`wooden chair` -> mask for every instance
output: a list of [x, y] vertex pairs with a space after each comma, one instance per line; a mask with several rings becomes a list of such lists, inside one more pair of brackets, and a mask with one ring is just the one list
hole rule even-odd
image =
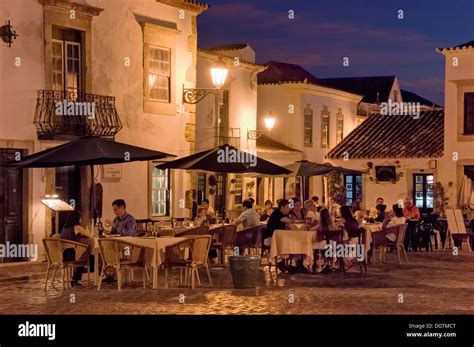
[[237, 225], [231, 224], [217, 228], [217, 230], [213, 230], [213, 234], [217, 234], [217, 242], [212, 243], [210, 248], [219, 252], [220, 258], [220, 265], [225, 267], [225, 251], [230, 248], [232, 251], [235, 244], [236, 226]]
[[[461, 249], [464, 242], [466, 243], [467, 249], [470, 253], [472, 251], [471, 246], [469, 241], [473, 234], [467, 231], [466, 228], [463, 215], [459, 209], [454, 210], [446, 210], [447, 219], [448, 223], [448, 231], [449, 235], [446, 237], [450, 237], [450, 240], [454, 246], [454, 241], [460, 240], [460, 245]], [[448, 218], [448, 211], [449, 211], [450, 218]]]
[[[338, 244], [343, 244], [344, 230], [340, 229], [335, 229], [337, 230], [331, 230], [324, 232], [324, 238], [329, 246], [331, 243], [332, 245], [337, 247]], [[343, 274], [345, 277], [345, 274], [344, 257], [336, 256], [336, 262], [339, 262], [339, 269]], [[328, 257], [324, 254], [325, 260], [331, 264], [332, 264], [332, 259], [335, 257]], [[335, 270], [331, 265], [331, 269], [334, 276], [334, 274]]]
[[385, 236], [389, 233], [396, 233], [397, 237], [395, 242], [393, 242], [386, 240], [384, 248], [382, 254], [382, 258], [384, 262], [386, 259], [386, 250], [391, 249], [397, 250], [398, 260], [401, 265], [401, 256], [400, 254], [402, 251], [406, 261], [408, 264], [408, 260], [404, 244], [405, 235], [408, 227], [407, 223], [404, 224], [399, 225], [389, 228], [385, 228]]
[[118, 291], [121, 291], [122, 285], [122, 269], [142, 268], [143, 272], [143, 289], [146, 289], [146, 266], [144, 256], [145, 247], [133, 244], [129, 242], [116, 238], [98, 239], [101, 257], [103, 262], [102, 270], [99, 278], [98, 289], [99, 291], [101, 289], [102, 281], [106, 277], [105, 270], [110, 267], [116, 269], [117, 275]]
[[[191, 277], [191, 288], [195, 289], [195, 275], [196, 275], [199, 286], [200, 284], [198, 272], [198, 267], [202, 267], [206, 270], [210, 286], [212, 286], [212, 281], [209, 268], [208, 259], [208, 255], [212, 239], [210, 235], [197, 235], [195, 236], [189, 236], [187, 240], [184, 240], [179, 243], [174, 245], [170, 245], [165, 248], [165, 262], [164, 266], [165, 270], [165, 288], [168, 288], [168, 270], [174, 268], [184, 269], [185, 273], [185, 280], [187, 286], [188, 284], [188, 278]], [[180, 285], [182, 276], [180, 274]]]
[[264, 227], [263, 225], [259, 225], [252, 227], [243, 229], [236, 233], [235, 240], [235, 246], [240, 248], [244, 250], [249, 249], [249, 255], [253, 249], [254, 254], [258, 254], [258, 249], [260, 246], [258, 241], [261, 240], [261, 233]]
[[[58, 269], [61, 271], [61, 276], [62, 288], [64, 289], [70, 286], [71, 277], [72, 272], [75, 265], [82, 266], [87, 266], [88, 270], [88, 285], [90, 285], [90, 270], [89, 257], [85, 260], [80, 260], [88, 250], [88, 245], [70, 240], [60, 239], [58, 235], [53, 238], [46, 238], [42, 240], [45, 248], [48, 261], [48, 266], [45, 278], [44, 290], [46, 291], [49, 279], [49, 274], [52, 268], [53, 270], [53, 274], [51, 280], [51, 285], [54, 286], [54, 281], [56, 273]], [[74, 260], [64, 260], [64, 250], [74, 250]]]
[[348, 231], [349, 240], [350, 239], [357, 239], [357, 247], [359, 247], [364, 250], [364, 255], [362, 260], [358, 259], [357, 260], [357, 264], [359, 264], [361, 276], [363, 273], [363, 269], [367, 274], [367, 261], [366, 256], [367, 252], [365, 252], [365, 246], [366, 234], [367, 230], [365, 228], [361, 227], [356, 230], [350, 231]]

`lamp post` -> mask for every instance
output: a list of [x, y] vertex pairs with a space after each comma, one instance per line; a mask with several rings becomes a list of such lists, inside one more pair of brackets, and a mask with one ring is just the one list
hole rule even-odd
[[253, 140], [255, 140], [262, 136], [265, 133], [270, 132], [273, 128], [275, 124], [276, 120], [271, 111], [270, 111], [264, 119], [264, 122], [266, 130], [247, 130], [247, 138]]

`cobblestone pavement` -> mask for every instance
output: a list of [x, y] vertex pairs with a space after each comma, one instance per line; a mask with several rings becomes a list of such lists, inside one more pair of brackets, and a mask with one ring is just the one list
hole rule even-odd
[[[370, 265], [368, 274], [360, 277], [357, 268], [353, 268], [345, 278], [340, 274], [330, 275], [282, 275], [276, 284], [265, 267], [260, 280], [259, 288], [250, 290], [233, 289], [229, 269], [211, 269], [214, 286], [209, 288], [204, 272], [200, 275], [203, 286], [194, 290], [177, 287], [177, 273], [172, 278], [174, 282], [168, 290], [163, 288], [163, 276], [160, 272], [159, 290], [143, 289], [139, 280], [142, 276], [135, 276], [135, 283], [127, 283], [120, 294], [116, 289], [116, 284], [106, 284], [100, 292], [86, 285], [62, 291], [58, 281], [53, 289], [43, 292], [43, 279], [0, 283], [0, 313], [5, 314], [399, 314], [474, 314], [474, 254], [462, 253], [456, 257], [447, 251], [439, 252], [408, 253], [410, 264], [398, 265], [396, 254], [387, 254], [387, 263]], [[180, 294], [184, 294], [184, 303], [180, 303]], [[71, 303], [71, 294], [75, 295], [75, 303]]]

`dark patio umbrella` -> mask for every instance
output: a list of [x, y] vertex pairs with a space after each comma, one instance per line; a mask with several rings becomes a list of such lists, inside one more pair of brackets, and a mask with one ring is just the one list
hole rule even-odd
[[25, 157], [21, 161], [11, 162], [5, 165], [12, 167], [25, 168], [43, 168], [58, 167], [76, 165], [91, 165], [92, 188], [91, 193], [91, 204], [93, 211], [94, 220], [100, 211], [96, 211], [94, 183], [94, 165], [98, 165], [154, 160], [176, 156], [170, 154], [118, 142], [104, 138], [92, 137], [84, 137], [46, 150], [35, 153]]
[[7, 166], [19, 167], [40, 168], [57, 167], [75, 165], [99, 165], [161, 159], [168, 157], [175, 157], [174, 155], [127, 144], [122, 143], [107, 139], [94, 137], [81, 138], [25, 157], [21, 161], [8, 163]]
[[252, 172], [272, 175], [287, 174], [291, 171], [252, 154], [241, 150], [232, 146], [226, 144], [215, 148], [194, 154], [155, 166], [160, 169], [171, 169], [199, 170], [223, 173], [243, 173]]
[[301, 160], [284, 167], [293, 172], [290, 176], [301, 176], [303, 177], [319, 175], [328, 175], [333, 173], [354, 174], [362, 174], [365, 172], [351, 169], [349, 169], [339, 166], [334, 166], [328, 163], [323, 163], [321, 164], [312, 162], [305, 160]]

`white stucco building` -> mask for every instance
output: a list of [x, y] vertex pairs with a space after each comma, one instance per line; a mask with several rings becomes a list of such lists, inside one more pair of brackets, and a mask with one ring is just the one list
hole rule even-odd
[[[0, 151], [2, 163], [13, 159], [16, 153], [26, 155], [58, 145], [82, 133], [76, 128], [64, 125], [52, 130], [52, 109], [43, 105], [53, 102], [52, 98], [85, 98], [87, 94], [113, 107], [98, 109], [103, 113], [117, 111], [123, 128], [115, 135], [115, 140], [182, 156], [191, 153], [194, 147], [195, 106], [189, 105], [181, 106], [183, 85], [195, 87], [197, 54], [197, 16], [207, 9], [207, 5], [191, 0], [134, 1], [120, 0], [111, 1], [105, 0], [72, 1], [66, 0], [4, 0], [0, 8], [0, 18], [9, 20], [19, 36], [9, 48], [2, 43], [0, 50], [1, 67], [0, 72], [0, 121]], [[84, 219], [89, 219], [89, 173], [83, 168], [70, 167], [58, 169], [26, 169], [20, 172], [2, 167], [0, 186], [0, 212], [2, 219], [8, 216], [8, 226], [1, 225], [0, 242], [9, 241], [41, 244], [41, 239], [51, 232], [51, 215], [38, 200], [47, 193], [58, 193], [65, 201], [76, 200], [76, 206], [84, 211]], [[140, 162], [96, 167], [96, 182], [103, 185], [103, 220], [112, 218], [111, 202], [119, 197], [126, 200], [129, 212], [137, 218], [148, 218], [168, 215], [189, 216], [189, 211], [179, 203], [191, 185], [190, 175], [184, 171], [163, 172], [152, 169], [152, 163]]]

